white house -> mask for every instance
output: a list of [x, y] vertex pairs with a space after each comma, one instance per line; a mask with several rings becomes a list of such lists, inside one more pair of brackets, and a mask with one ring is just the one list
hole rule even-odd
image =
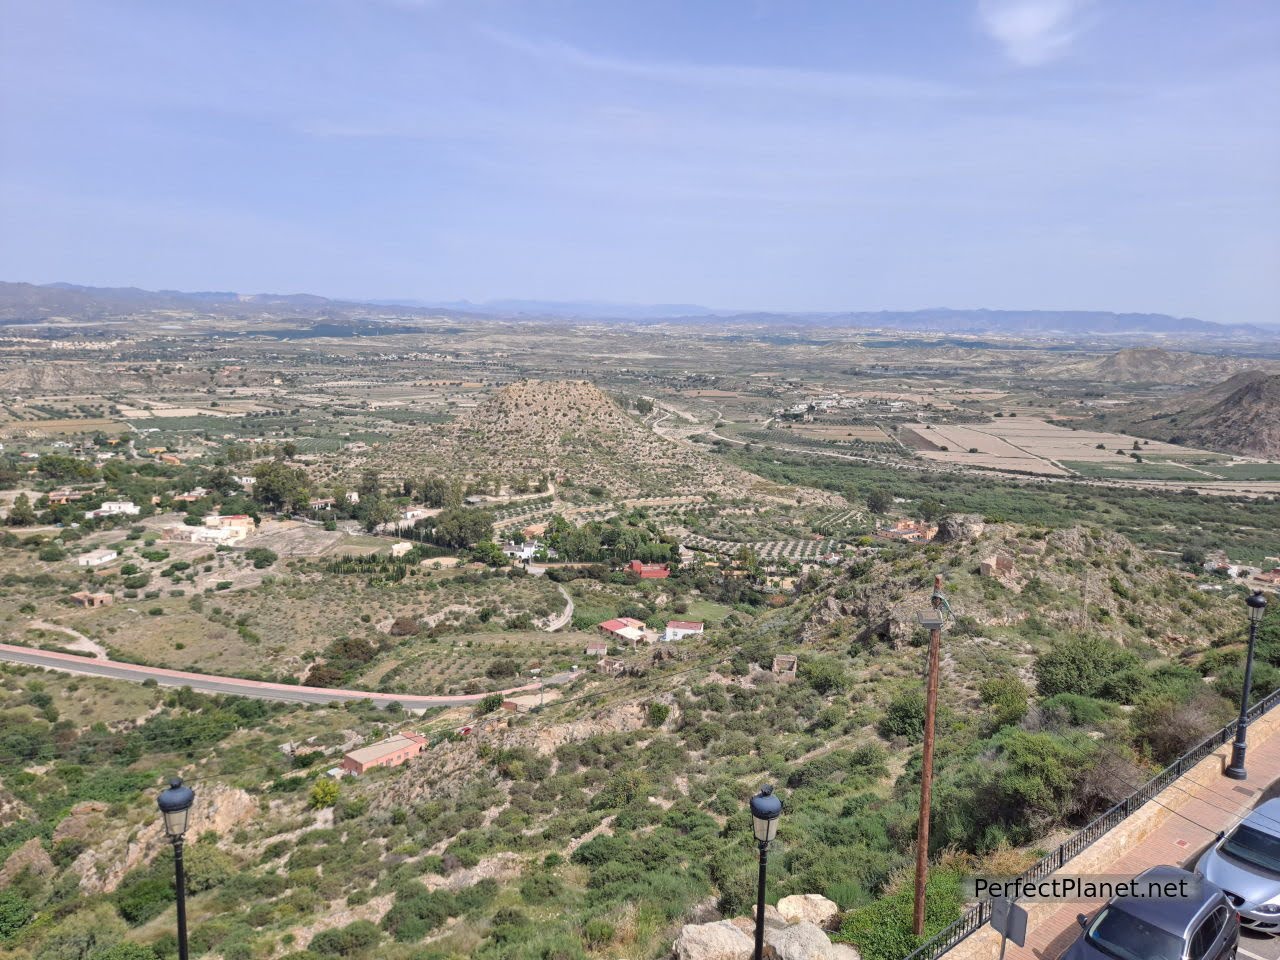
[[77, 565], [83, 567], [94, 567], [109, 563], [117, 559], [118, 555], [117, 551], [105, 548], [101, 548], [79, 555], [76, 559]]
[[704, 622], [671, 621], [666, 624], [663, 638], [663, 642], [674, 642], [690, 635], [699, 635], [704, 633]]
[[91, 519], [109, 516], [137, 516], [140, 512], [140, 507], [129, 501], [106, 501], [98, 509], [85, 512], [85, 519]]
[[503, 543], [501, 549], [504, 555], [511, 559], [526, 562], [530, 561], [540, 552], [544, 552], [548, 558], [554, 559], [558, 555], [554, 549], [544, 547], [538, 540], [529, 540], [519, 544], [510, 541]]
[[401, 541], [393, 544], [390, 549], [390, 555], [394, 558], [398, 558], [404, 556], [413, 549], [413, 544], [406, 541]]

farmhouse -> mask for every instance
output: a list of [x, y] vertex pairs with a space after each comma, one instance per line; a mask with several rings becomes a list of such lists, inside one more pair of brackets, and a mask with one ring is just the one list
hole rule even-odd
[[71, 599], [79, 606], [85, 608], [95, 608], [112, 605], [113, 601], [113, 596], [109, 593], [96, 593], [88, 591], [78, 591], [70, 595]]
[[82, 498], [83, 494], [75, 491], [65, 489], [61, 489], [50, 492], [47, 496], [49, 505], [52, 506], [64, 505]]
[[174, 496], [173, 501], [176, 503], [194, 503], [208, 495], [208, 489], [198, 486], [186, 492]]
[[663, 638], [663, 642], [674, 642], [690, 635], [699, 635], [704, 633], [704, 623], [688, 621], [669, 621], [666, 625]]
[[1258, 574], [1255, 579], [1260, 582], [1272, 585], [1280, 586], [1280, 567], [1277, 567], [1270, 571]]
[[876, 530], [876, 535], [882, 538], [899, 542], [918, 543], [928, 542], [937, 532], [937, 527], [921, 521], [907, 520], [900, 520], [891, 526]]
[[314, 498], [310, 499], [308, 505], [311, 510], [332, 509], [336, 504], [336, 500], [332, 497], [323, 497], [321, 498]]
[[598, 625], [598, 629], [607, 636], [623, 643], [628, 643], [634, 645], [642, 641], [652, 642], [643, 622], [634, 618], [624, 617], [604, 621]]
[[117, 551], [105, 548], [101, 548], [79, 555], [76, 559], [77, 565], [83, 567], [94, 567], [109, 563], [117, 559], [118, 555]]
[[85, 519], [93, 519], [101, 517], [126, 515], [133, 516], [140, 514], [140, 508], [130, 501], [106, 501], [98, 509], [85, 512]]
[[584, 651], [587, 656], [604, 656], [608, 654], [609, 645], [607, 641], [603, 640], [592, 640], [587, 643]]
[[626, 566], [626, 571], [637, 575], [642, 579], [661, 579], [669, 577], [670, 573], [668, 565], [664, 563], [657, 563], [647, 564], [637, 560], [632, 560]]
[[427, 738], [417, 733], [410, 732], [394, 736], [369, 746], [358, 749], [345, 754], [341, 766], [342, 770], [358, 775], [377, 767], [388, 767], [400, 765], [418, 755], [426, 746]]

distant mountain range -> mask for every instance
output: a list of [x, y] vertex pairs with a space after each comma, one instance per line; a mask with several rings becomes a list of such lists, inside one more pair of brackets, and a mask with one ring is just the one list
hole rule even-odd
[[935, 308], [910, 311], [840, 312], [760, 312], [720, 311], [692, 304], [626, 304], [592, 301], [495, 300], [482, 303], [411, 300], [342, 301], [308, 294], [242, 294], [225, 291], [186, 292], [170, 290], [150, 291], [137, 288], [101, 288], [62, 283], [40, 285], [0, 282], [0, 323], [29, 324], [60, 320], [90, 321], [160, 310], [192, 310], [206, 315], [245, 318], [288, 315], [324, 319], [366, 318], [394, 313], [398, 317], [453, 315], [506, 320], [523, 320], [709, 324], [752, 327], [849, 328], [961, 334], [1026, 336], [1131, 335], [1138, 334], [1227, 337], [1270, 336], [1275, 332], [1247, 325], [1225, 325], [1197, 319], [1157, 314], [1092, 311], [1009, 310]]

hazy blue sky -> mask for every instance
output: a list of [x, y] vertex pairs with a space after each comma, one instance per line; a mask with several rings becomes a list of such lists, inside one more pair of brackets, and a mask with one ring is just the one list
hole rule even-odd
[[0, 279], [366, 297], [600, 299], [782, 309], [891, 309], [946, 305], [1160, 311], [1221, 321], [1280, 321], [1280, 3], [1242, 0], [722, 0], [0, 0]]

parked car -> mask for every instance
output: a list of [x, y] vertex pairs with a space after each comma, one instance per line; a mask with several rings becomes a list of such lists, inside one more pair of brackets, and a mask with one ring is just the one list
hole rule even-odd
[[1241, 917], [1242, 926], [1250, 930], [1275, 936], [1280, 934], [1280, 798], [1264, 802], [1230, 832], [1223, 836], [1203, 854], [1197, 865], [1197, 872], [1224, 890]]
[[[1205, 879], [1196, 894], [1183, 898], [1162, 899], [1129, 897], [1114, 897], [1091, 918], [1082, 913], [1078, 918], [1083, 929], [1081, 936], [1064, 955], [1063, 960], [1235, 960], [1240, 924], [1235, 910], [1223, 890]], [[1155, 866], [1135, 878], [1163, 882], [1192, 879], [1194, 874], [1173, 866]]]

